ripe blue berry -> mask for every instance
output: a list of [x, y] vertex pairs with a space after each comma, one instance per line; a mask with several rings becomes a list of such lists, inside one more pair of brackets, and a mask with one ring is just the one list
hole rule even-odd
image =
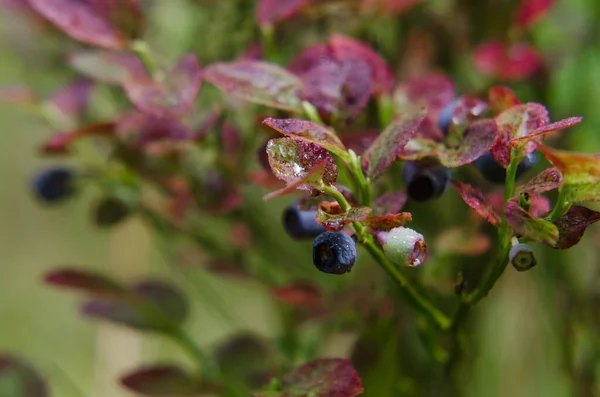
[[454, 100], [447, 105], [442, 110], [439, 115], [437, 124], [439, 129], [441, 130], [444, 135], [448, 135], [450, 127], [452, 123], [452, 118], [458, 101]]
[[286, 208], [283, 214], [283, 223], [286, 231], [293, 239], [299, 239], [314, 238], [326, 230], [324, 227], [316, 221], [316, 211], [303, 211], [298, 209], [297, 205], [294, 204]]
[[450, 177], [450, 171], [449, 169], [430, 159], [406, 162], [403, 171], [403, 179], [409, 198], [421, 202], [425, 202], [439, 197], [445, 192], [449, 185]]
[[509, 256], [511, 263], [516, 270], [521, 271], [525, 271], [530, 269], [536, 265], [537, 263], [532, 247], [527, 244], [522, 243], [518, 243], [513, 246], [510, 251]]
[[36, 176], [33, 181], [32, 186], [37, 197], [42, 201], [48, 203], [55, 203], [64, 200], [73, 194], [75, 190], [74, 183], [74, 173], [69, 168], [52, 168], [43, 171]]
[[313, 241], [313, 264], [322, 272], [333, 274], [343, 274], [349, 272], [354, 264], [357, 256], [356, 244], [352, 238], [342, 230], [341, 232], [323, 232]]
[[[477, 159], [475, 163], [480, 172], [484, 177], [487, 180], [491, 182], [501, 184], [505, 182], [506, 176], [506, 169], [499, 164], [494, 158], [490, 151]], [[516, 176], [518, 178], [529, 169], [535, 165], [537, 161], [537, 156], [536, 152], [531, 152], [517, 165]]]

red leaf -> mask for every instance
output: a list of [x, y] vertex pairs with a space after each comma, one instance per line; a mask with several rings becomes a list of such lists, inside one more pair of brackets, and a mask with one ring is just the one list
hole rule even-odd
[[179, 325], [183, 323], [187, 316], [189, 311], [188, 303], [184, 294], [173, 286], [158, 280], [146, 280], [133, 285], [132, 290], [141, 297], [146, 304], [152, 305], [155, 310], [159, 312], [173, 324]]
[[421, 110], [403, 114], [399, 116], [389, 125], [385, 129], [368, 150], [364, 153], [362, 166], [366, 171], [367, 176], [374, 180], [384, 172], [396, 159], [402, 150], [409, 142], [416, 132], [418, 127], [425, 117], [426, 112], [425, 108]]
[[79, 51], [70, 55], [68, 59], [69, 65], [76, 70], [91, 79], [106, 83], [115, 85], [122, 84], [133, 79], [149, 79], [146, 69], [139, 59], [135, 56], [131, 54], [122, 52], [97, 50], [88, 50], [84, 51]]
[[53, 271], [45, 275], [44, 280], [47, 283], [58, 287], [76, 289], [93, 295], [106, 296], [118, 296], [127, 293], [127, 289], [114, 281], [102, 275], [83, 270], [65, 268]]
[[340, 60], [346, 60], [359, 59], [365, 62], [370, 66], [374, 84], [373, 91], [374, 95], [379, 96], [388, 93], [392, 90], [394, 83], [394, 77], [393, 72], [380, 55], [367, 45], [356, 40], [342, 35], [333, 35], [330, 40], [330, 46], [336, 58]]
[[399, 108], [403, 109], [411, 106], [426, 107], [429, 114], [436, 118], [438, 113], [447, 105], [452, 102], [455, 96], [455, 91], [453, 82], [448, 77], [441, 75], [428, 75], [430, 76], [418, 77], [407, 80], [397, 87], [394, 93], [394, 100]]
[[116, 126], [114, 122], [101, 122], [95, 124], [89, 125], [83, 128], [73, 131], [55, 134], [42, 144], [41, 149], [42, 153], [52, 155], [68, 153], [70, 145], [82, 138], [93, 136], [103, 136], [110, 137], [115, 135], [116, 131]]
[[62, 89], [52, 96], [50, 101], [58, 110], [63, 117], [67, 120], [76, 121], [81, 118], [87, 108], [93, 84], [89, 79], [79, 79]]
[[515, 14], [514, 21], [515, 25], [521, 28], [526, 28], [533, 24], [548, 13], [550, 9], [554, 6], [556, 0], [522, 0], [522, 2], [517, 10]]
[[388, 231], [394, 228], [398, 227], [403, 226], [408, 222], [412, 221], [412, 214], [408, 212], [402, 212], [404, 213], [389, 214], [380, 216], [376, 216], [368, 218], [362, 221], [364, 225], [376, 230], [383, 231]]
[[200, 66], [195, 55], [190, 54], [183, 57], [161, 82], [154, 81], [147, 77], [135, 78], [125, 82], [124, 88], [129, 98], [138, 110], [143, 113], [157, 117], [171, 117], [176, 118], [181, 116], [189, 111], [199, 91], [201, 84], [201, 73]]
[[495, 114], [500, 113], [509, 108], [520, 103], [520, 102], [512, 90], [507, 87], [501, 86], [496, 86], [489, 89], [488, 97], [489, 103]]
[[423, 0], [362, 0], [361, 8], [368, 12], [372, 12], [377, 11], [386, 15], [393, 14], [398, 15], [406, 11]]
[[15, 357], [5, 354], [0, 354], [0, 394], [7, 397], [50, 397], [49, 388], [44, 380], [30, 365]]
[[404, 206], [407, 200], [407, 194], [404, 192], [391, 192], [383, 195], [376, 199], [373, 204], [373, 214], [376, 216], [398, 213]]
[[542, 61], [540, 55], [529, 44], [523, 43], [516, 43], [508, 46], [500, 42], [491, 41], [482, 44], [476, 48], [472, 56], [476, 68], [481, 74], [498, 78], [502, 80], [520, 80], [529, 77], [539, 69], [542, 65]]
[[538, 195], [558, 188], [562, 182], [562, 177], [557, 168], [547, 168], [524, 185], [517, 187], [516, 192], [517, 195], [524, 193], [527, 193], [531, 195]]
[[566, 214], [554, 222], [559, 232], [559, 237], [557, 242], [553, 247], [557, 249], [566, 249], [575, 245], [579, 242], [588, 226], [600, 221], [600, 212], [597, 212], [582, 206], [572, 206]]
[[306, 282], [296, 282], [281, 287], [275, 288], [272, 292], [274, 297], [281, 302], [294, 306], [314, 308], [322, 306], [323, 298], [321, 291], [313, 284]]
[[521, 137], [513, 139], [511, 142], [514, 146], [520, 145], [525, 142], [529, 141], [535, 138], [541, 137], [551, 132], [565, 129], [571, 127], [580, 123], [584, 120], [582, 117], [572, 117], [549, 124], [544, 125], [536, 129], [532, 132], [526, 136]]
[[140, 113], [129, 113], [120, 118], [117, 122], [116, 127], [117, 135], [129, 146], [140, 149], [144, 149], [148, 153], [157, 155], [171, 152], [178, 149], [180, 145], [184, 144], [191, 141], [193, 137], [192, 132], [184, 125], [177, 120], [169, 118], [160, 118]]
[[452, 180], [451, 183], [461, 196], [465, 202], [481, 216], [496, 227], [500, 222], [500, 216], [489, 202], [481, 191], [469, 185], [457, 180]]
[[108, 2], [99, 0], [29, 0], [31, 7], [37, 12], [65, 33], [75, 39], [93, 45], [110, 49], [124, 49], [129, 45], [130, 39], [136, 37], [140, 29], [127, 29], [118, 22], [126, 20], [131, 21], [141, 21], [141, 10], [137, 1]]
[[333, 232], [341, 231], [348, 224], [365, 220], [371, 211], [371, 208], [367, 207], [352, 207], [347, 212], [337, 213], [329, 213], [326, 211], [321, 203], [315, 219], [326, 229]]
[[320, 359], [307, 363], [297, 368], [283, 377], [280, 391], [273, 391], [257, 392], [253, 393], [254, 397], [306, 397], [310, 396], [329, 397], [353, 397], [362, 393], [363, 389], [361, 380], [349, 361], [345, 359]]
[[139, 369], [129, 373], [121, 377], [120, 381], [123, 386], [130, 390], [147, 396], [166, 397], [177, 395], [178, 396], [196, 396], [200, 390], [200, 381], [184, 370], [174, 365], [156, 365]]
[[294, 16], [300, 8], [310, 3], [313, 0], [259, 0], [256, 9], [256, 19], [259, 25], [271, 24], [280, 21], [288, 19]]
[[474, 122], [469, 125], [464, 133], [461, 141], [456, 148], [447, 148], [438, 150], [438, 156], [442, 165], [451, 168], [457, 167], [471, 163], [484, 154], [489, 151], [494, 144], [496, 140], [498, 132], [498, 128], [496, 122], [491, 119], [482, 119]]
[[286, 70], [276, 65], [261, 61], [243, 60], [229, 63], [216, 63], [206, 68], [204, 72], [204, 78], [212, 84], [227, 93], [248, 101], [279, 109], [294, 111], [300, 111], [302, 83], [298, 78]]
[[506, 203], [504, 210], [508, 224], [518, 235], [524, 236], [536, 241], [538, 241], [550, 246], [554, 246], [557, 242], [559, 237], [559, 233], [557, 227], [553, 224], [543, 219], [537, 218], [533, 216], [520, 207], [516, 201], [511, 200]]

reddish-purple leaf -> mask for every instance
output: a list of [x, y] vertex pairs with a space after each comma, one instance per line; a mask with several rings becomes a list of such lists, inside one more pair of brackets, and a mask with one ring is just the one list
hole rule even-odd
[[532, 216], [537, 217], [542, 217], [546, 215], [550, 212], [550, 202], [548, 198], [543, 196], [538, 196], [536, 195], [529, 198], [530, 203], [530, 207], [529, 211]]
[[97, 81], [115, 85], [122, 84], [133, 79], [149, 79], [146, 69], [139, 59], [135, 56], [129, 53], [113, 51], [93, 50], [86, 50], [73, 53], [69, 56], [68, 61], [69, 65], [77, 71], [90, 78]]
[[81, 118], [87, 108], [93, 84], [89, 79], [79, 79], [59, 91], [50, 98], [50, 102], [57, 108], [63, 118], [67, 120], [76, 121]]
[[141, 12], [135, 1], [121, 1], [118, 9], [114, 9], [116, 3], [97, 0], [29, 0], [31, 7], [37, 12], [65, 33], [75, 39], [93, 45], [110, 49], [123, 49], [127, 47], [134, 36], [128, 36], [132, 31], [120, 30], [121, 26], [117, 23], [116, 17], [122, 20], [127, 19], [139, 20]]
[[243, 138], [240, 130], [234, 123], [229, 121], [225, 121], [221, 129], [220, 134], [220, 144], [222, 151], [223, 155], [229, 159], [236, 159], [237, 155], [241, 149], [243, 144]]
[[344, 60], [359, 59], [367, 63], [370, 67], [373, 79], [373, 95], [380, 96], [388, 93], [392, 90], [394, 83], [394, 77], [393, 72], [384, 60], [371, 48], [365, 44], [352, 38], [341, 35], [333, 35], [330, 40], [330, 46], [335, 57], [340, 60]]
[[116, 124], [113, 122], [99, 122], [73, 131], [58, 133], [52, 136], [41, 145], [41, 153], [48, 155], [59, 155], [68, 154], [71, 144], [82, 138], [93, 136], [98, 136], [111, 137], [115, 135], [116, 131]]
[[199, 125], [194, 128], [193, 135], [193, 141], [200, 141], [204, 139], [216, 126], [222, 114], [221, 110], [217, 108], [210, 111], [202, 120]]
[[337, 60], [334, 55], [332, 50], [329, 45], [314, 45], [304, 49], [292, 60], [288, 66], [288, 70], [297, 75], [303, 75], [322, 63], [325, 63]]
[[[437, 157], [440, 152], [449, 150], [445, 144], [444, 144], [428, 138], [415, 137], [408, 142], [398, 153], [398, 158], [404, 160], [418, 160], [427, 157]], [[427, 121], [427, 117], [426, 119], [423, 121]]]
[[405, 109], [414, 106], [427, 108], [429, 114], [437, 115], [440, 111], [454, 99], [455, 95], [454, 84], [448, 77], [440, 75], [428, 75], [430, 76], [418, 77], [407, 80], [397, 87], [394, 93], [394, 100], [398, 109]]
[[340, 231], [349, 223], [364, 221], [371, 212], [371, 208], [367, 207], [352, 207], [347, 212], [337, 213], [330, 213], [324, 210], [323, 206], [320, 206], [316, 216], [316, 219], [326, 230], [335, 232]]
[[600, 212], [597, 212], [582, 206], [572, 206], [567, 213], [553, 223], [558, 228], [559, 236], [557, 243], [553, 247], [557, 249], [566, 249], [578, 244], [588, 226], [600, 221]]
[[390, 214], [384, 215], [371, 217], [366, 219], [362, 222], [364, 225], [376, 230], [383, 231], [388, 231], [394, 228], [398, 227], [403, 226], [408, 222], [412, 221], [412, 214], [408, 212], [403, 212], [401, 213]]
[[0, 353], [0, 396], [13, 397], [50, 397], [49, 389], [43, 378], [27, 363], [17, 358], [7, 354]]
[[190, 54], [183, 57], [177, 64], [165, 77], [162, 81], [158, 82], [146, 77], [131, 79], [125, 82], [124, 88], [130, 100], [140, 112], [157, 117], [180, 117], [189, 111], [199, 91], [201, 84], [201, 70], [196, 56]]
[[111, 322], [120, 325], [124, 325], [142, 331], [147, 331], [164, 332], [171, 329], [171, 325], [168, 320], [159, 315], [158, 316], [145, 305], [141, 302], [109, 299], [95, 299], [85, 302], [81, 307], [81, 313], [86, 316], [92, 318]]
[[406, 192], [391, 192], [383, 195], [376, 199], [373, 204], [373, 215], [378, 216], [389, 214], [395, 214], [399, 212], [404, 206], [407, 200], [407, 196]]
[[275, 391], [253, 392], [254, 397], [308, 397], [312, 396], [319, 397], [353, 397], [362, 393], [363, 389], [361, 380], [349, 361], [345, 359], [319, 359], [300, 366], [282, 378], [280, 391]]
[[44, 280], [47, 283], [58, 287], [75, 289], [89, 294], [103, 296], [117, 296], [127, 294], [127, 289], [118, 283], [105, 276], [87, 271], [73, 268], [66, 268], [53, 271], [45, 275]]
[[290, 182], [283, 188], [264, 196], [263, 200], [269, 200], [284, 195], [292, 193], [296, 190], [306, 190], [320, 187], [323, 180], [323, 177], [330, 163], [326, 160], [325, 160], [314, 165], [312, 169], [308, 170], [304, 176]]
[[496, 139], [498, 129], [496, 123], [493, 119], [482, 119], [474, 122], [469, 125], [463, 136], [462, 140], [456, 148], [448, 148], [439, 151], [438, 156], [442, 165], [452, 168], [468, 164], [474, 161], [490, 150]]
[[388, 15], [392, 14], [397, 15], [402, 13], [406, 11], [423, 0], [362, 0], [361, 7], [364, 11], [369, 12], [379, 12]]
[[256, 20], [259, 25], [273, 24], [273, 23], [291, 18], [295, 14], [304, 6], [313, 0], [258, 0], [256, 11]]
[[465, 202], [481, 216], [495, 226], [499, 225], [501, 219], [500, 216], [493, 207], [491, 203], [487, 200], [484, 194], [480, 190], [462, 182], [457, 180], [452, 180], [451, 183], [461, 196]]
[[518, 80], [529, 77], [539, 69], [542, 65], [541, 57], [533, 47], [525, 43], [515, 43], [507, 46], [503, 42], [489, 41], [476, 48], [472, 56], [476, 68], [481, 74], [496, 77], [503, 80]]
[[204, 78], [209, 82], [225, 92], [232, 95], [248, 101], [283, 110], [301, 111], [301, 100], [302, 82], [296, 76], [284, 69], [274, 64], [261, 61], [242, 60], [229, 63], [218, 63], [211, 65], [204, 70]]
[[557, 168], [547, 168], [524, 185], [517, 187], [516, 192], [517, 195], [524, 193], [527, 193], [531, 195], [538, 195], [558, 188], [562, 182], [562, 177]]
[[292, 306], [315, 308], [321, 306], [323, 303], [323, 296], [319, 288], [313, 284], [308, 282], [296, 282], [281, 287], [275, 288], [272, 292], [273, 295], [277, 300]]
[[378, 138], [364, 154], [362, 167], [366, 170], [366, 174], [370, 179], [375, 179], [379, 176], [393, 163], [404, 148], [415, 134], [426, 113], [425, 108], [420, 110], [400, 115], [388, 125]]
[[137, 283], [132, 287], [133, 291], [139, 295], [146, 303], [152, 306], [173, 324], [179, 325], [184, 322], [188, 314], [189, 309], [187, 300], [183, 294], [173, 286], [160, 281], [152, 280], [148, 280]]
[[319, 124], [310, 121], [295, 119], [280, 119], [266, 118], [263, 123], [287, 136], [320, 146], [325, 149], [343, 158], [347, 158], [348, 154], [343, 144], [337, 135], [331, 130]]
[[[543, 105], [536, 103], [526, 103], [511, 107], [501, 113], [495, 118], [498, 128], [497, 139], [491, 151], [496, 161], [505, 167], [510, 163], [512, 146], [511, 141], [518, 138], [528, 136], [539, 128], [548, 124], [549, 120], [548, 111]], [[532, 142], [526, 148], [526, 152], [530, 152], [536, 150], [536, 144]]]
[[201, 386], [200, 380], [194, 377], [186, 371], [174, 365], [156, 365], [139, 369], [122, 376], [120, 380], [121, 384], [128, 389], [137, 393], [147, 396], [161, 397], [184, 396], [197, 396]]
[[118, 137], [127, 145], [135, 148], [142, 149], [149, 153], [156, 154], [167, 153], [185, 143], [189, 142], [193, 139], [193, 135], [190, 129], [175, 119], [169, 118], [160, 118], [140, 113], [127, 113], [116, 122], [116, 132]]
[[536, 129], [532, 132], [526, 136], [519, 137], [512, 140], [511, 143], [515, 146], [520, 146], [529, 141], [535, 138], [541, 137], [551, 132], [552, 132], [569, 128], [582, 122], [584, 118], [580, 117], [571, 117], [550, 124], [544, 125]]
[[503, 86], [495, 86], [490, 89], [488, 95], [489, 104], [494, 112], [494, 114], [498, 114], [502, 112], [515, 105], [518, 105], [520, 102], [512, 90], [507, 87]]
[[559, 236], [559, 232], [556, 226], [550, 222], [540, 218], [535, 217], [520, 207], [516, 201], [511, 200], [506, 203], [504, 210], [508, 224], [515, 232], [517, 234], [545, 244], [553, 247], [557, 243]]
[[527, 28], [545, 15], [552, 8], [556, 1], [554, 0], [522, 0], [520, 5], [515, 14], [514, 21], [515, 25], [521, 28]]
[[379, 135], [379, 130], [368, 130], [366, 131], [360, 131], [344, 132], [342, 135], [341, 140], [348, 150], [352, 150], [358, 155], [362, 155], [373, 143]]

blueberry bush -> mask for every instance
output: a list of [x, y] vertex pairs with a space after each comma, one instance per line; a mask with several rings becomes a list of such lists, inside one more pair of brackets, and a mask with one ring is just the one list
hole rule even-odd
[[[275, 337], [241, 334], [207, 350], [185, 326], [196, 305], [170, 277], [148, 277], [133, 282], [82, 266], [49, 269], [43, 282], [81, 295], [81, 315], [161, 337], [188, 355], [179, 362], [145, 362], [116, 379], [124, 389], [145, 396], [253, 396], [257, 397], [470, 396], [464, 371], [475, 363], [477, 352], [471, 341], [473, 320], [486, 311], [485, 299], [510, 266], [520, 272], [539, 271], [544, 282], [561, 291], [544, 310], [554, 311], [563, 323], [562, 360], [572, 395], [600, 394], [597, 292], [583, 293], [572, 285], [563, 268], [577, 263], [552, 263], [548, 251], [569, 249], [579, 243], [587, 229], [600, 219], [594, 203], [600, 200], [600, 156], [566, 150], [565, 134], [575, 135], [584, 119], [577, 114], [554, 115], [549, 79], [559, 55], [536, 40], [537, 28], [559, 5], [553, 0], [459, 1], [419, 0], [178, 0], [176, 7], [165, 0], [2, 0], [3, 13], [28, 29], [7, 37], [32, 73], [50, 74], [57, 86], [49, 93], [33, 85], [0, 87], [2, 105], [24, 108], [44, 122], [53, 133], [39, 141], [38, 153], [49, 164], [30, 181], [31, 194], [42, 204], [55, 206], [93, 193], [90, 221], [101, 229], [115, 228], [131, 218], [141, 219], [167, 249], [170, 275], [180, 274], [187, 265], [183, 252], [193, 252], [198, 270], [248, 280], [268, 291], [281, 325]], [[51, 395], [51, 382], [30, 363], [8, 351], [0, 354], [0, 396], [31, 397]], [[352, 335], [345, 352], [333, 357], [324, 351], [341, 334]], [[586, 349], [575, 350], [573, 334], [583, 330], [590, 337]], [[179, 34], [177, 41], [160, 29], [161, 16]], [[162, 15], [171, 7], [179, 8], [186, 22]], [[38, 44], [32, 49], [19, 47], [24, 35]]]

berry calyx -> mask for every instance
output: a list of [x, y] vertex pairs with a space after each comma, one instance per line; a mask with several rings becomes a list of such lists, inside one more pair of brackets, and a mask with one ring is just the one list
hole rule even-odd
[[52, 168], [40, 172], [34, 179], [32, 184], [34, 192], [38, 198], [42, 201], [50, 204], [59, 202], [69, 197], [75, 192], [74, 179], [74, 172], [67, 168]]
[[301, 239], [314, 238], [325, 231], [326, 231], [324, 227], [316, 221], [316, 211], [303, 211], [298, 209], [297, 205], [294, 204], [289, 206], [284, 210], [282, 219], [285, 230], [293, 239]]
[[317, 236], [313, 243], [313, 252], [312, 250], [313, 263], [321, 272], [332, 274], [342, 274], [350, 272], [356, 260], [357, 255], [356, 244], [352, 238], [341, 230], [340, 232], [324, 232]]
[[[505, 182], [506, 178], [506, 169], [495, 160], [490, 151], [477, 159], [475, 163], [482, 176], [487, 180], [493, 183], [501, 184]], [[516, 176], [518, 178], [524, 173], [535, 165], [537, 161], [537, 156], [536, 152], [531, 152], [517, 165]]]
[[518, 271], [526, 271], [534, 267], [537, 263], [532, 247], [527, 244], [522, 243], [518, 243], [513, 246], [510, 251], [509, 256], [512, 266]]
[[403, 170], [403, 179], [409, 198], [421, 202], [432, 200], [439, 197], [445, 192], [449, 185], [450, 177], [450, 170], [443, 166], [433, 160], [427, 159], [416, 161], [407, 161]]

